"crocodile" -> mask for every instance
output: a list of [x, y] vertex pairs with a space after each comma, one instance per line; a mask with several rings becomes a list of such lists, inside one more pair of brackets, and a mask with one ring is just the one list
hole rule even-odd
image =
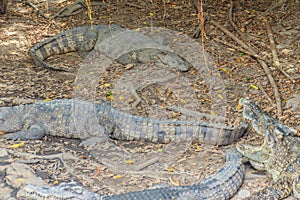
[[[82, 26], [78, 27], [62, 32], [34, 45], [30, 48], [29, 53], [36, 65], [42, 67], [55, 70], [66, 71], [71, 71], [73, 70], [63, 69], [50, 65], [45, 60], [51, 56], [63, 54], [71, 52], [79, 52], [82, 57], [84, 57], [98, 45], [102, 42], [114, 36], [119, 37], [125, 37], [121, 33], [127, 34], [131, 32], [118, 25], [113, 24], [111, 25], [104, 25]], [[157, 43], [153, 39], [147, 38], [144, 42], [145, 35], [142, 34], [133, 36], [141, 36], [143, 40], [139, 40], [139, 49], [132, 49], [119, 57], [115, 58], [118, 62], [124, 65], [131, 63], [134, 64], [141, 63], [145, 63], [156, 58], [163, 63], [175, 69], [179, 69], [181, 71], [188, 71], [189, 65], [186, 61], [175, 53], [170, 51], [162, 45], [158, 44], [148, 48], [144, 48], [146, 43], [150, 41], [154, 44]], [[116, 48], [123, 48], [122, 45], [116, 45]], [[130, 39], [134, 42], [134, 37]]]
[[52, 200], [65, 200], [69, 199], [76, 200], [84, 199], [111, 200], [149, 200], [158, 199], [163, 200], [204, 199], [208, 200], [223, 199], [230, 199], [238, 190], [243, 182], [244, 176], [244, 166], [242, 163], [242, 155], [234, 148], [224, 152], [226, 162], [222, 168], [215, 174], [201, 182], [188, 186], [171, 186], [126, 193], [108, 196], [95, 193], [89, 191], [80, 186], [75, 182], [63, 183], [58, 186], [48, 187], [40, 187], [32, 185], [26, 185], [18, 192], [17, 196], [18, 198]]
[[59, 99], [46, 102], [39, 102], [31, 104], [0, 108], [0, 131], [6, 132], [5, 139], [19, 139], [23, 140], [36, 139], [41, 139], [45, 134], [56, 136], [81, 139], [83, 142], [108, 139], [127, 140], [127, 141], [142, 140], [157, 143], [163, 143], [187, 141], [192, 141], [216, 145], [227, 145], [232, 143], [241, 137], [247, 129], [248, 124], [243, 122], [234, 126], [228, 126], [223, 124], [200, 121], [184, 120], [168, 120], [154, 119], [132, 115], [121, 111], [112, 107], [109, 103], [101, 99], [97, 101], [93, 102], [76, 99]]
[[260, 145], [241, 144], [237, 145], [238, 151], [246, 157], [254, 168], [267, 171], [272, 176], [273, 184], [269, 187], [263, 189], [252, 195], [249, 199], [282, 199], [290, 195], [292, 192], [295, 198], [300, 198], [300, 143], [300, 139], [296, 133], [297, 131], [283, 124], [262, 110], [260, 108], [252, 99], [248, 98], [240, 99], [240, 103], [244, 106], [243, 116], [252, 122], [253, 129], [260, 135], [264, 136], [264, 142]]

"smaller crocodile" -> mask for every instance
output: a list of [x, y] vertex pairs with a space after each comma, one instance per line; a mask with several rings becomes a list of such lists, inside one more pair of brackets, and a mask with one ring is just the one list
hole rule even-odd
[[296, 198], [300, 198], [300, 156], [299, 152], [300, 148], [300, 139], [296, 134], [296, 130], [282, 124], [259, 108], [250, 98], [240, 99], [240, 103], [244, 106], [243, 116], [247, 119], [252, 121], [252, 126], [256, 132], [264, 137], [264, 141], [261, 145], [255, 146], [247, 144], [239, 144], [237, 147], [238, 151], [248, 158], [251, 164], [254, 168], [267, 171], [272, 177], [274, 182], [271, 187], [266, 188], [254, 194], [248, 199], [282, 199], [290, 195], [292, 192]]
[[[63, 54], [71, 52], [79, 52], [83, 57], [101, 43], [106, 40], [114, 36], [119, 37], [124, 37], [126, 33], [130, 34], [131, 33], [121, 26], [112, 24], [113, 25], [104, 25], [84, 26], [78, 27], [62, 32], [34, 45], [30, 48], [29, 53], [37, 66], [43, 67], [56, 70], [63, 70], [60, 68], [51, 65], [44, 61], [51, 56]], [[143, 48], [143, 44], [141, 42], [150, 42], [157, 43], [149, 37], [147, 41], [140, 41], [139, 46], [137, 50], [131, 50], [125, 54], [117, 58], [117, 61], [122, 64], [137, 63], [145, 63], [154, 59], [159, 59], [163, 63], [175, 69], [179, 69], [181, 71], [188, 71], [189, 67], [187, 62], [176, 54], [165, 50], [161, 44], [156, 47], [161, 47], [160, 49], [148, 48]], [[123, 48], [127, 44], [117, 44], [115, 48]], [[140, 36], [145, 37], [147, 36], [141, 34]], [[124, 33], [124, 35], [117, 35], [121, 33]], [[135, 38], [130, 38], [134, 42]]]
[[[251, 122], [252, 126], [256, 132], [257, 134], [264, 135], [264, 129], [263, 125], [271, 125], [275, 127], [277, 131], [281, 133], [281, 135], [292, 135], [296, 134], [296, 130], [288, 126], [283, 124], [273, 117], [272, 117], [264, 111], [261, 109], [259, 107], [254, 101], [249, 98], [243, 98], [240, 100], [240, 104], [244, 106], [243, 115], [244, 119], [252, 121]], [[264, 122], [263, 124], [260, 122]]]
[[94, 139], [100, 140], [109, 138], [128, 141], [137, 140], [143, 140], [158, 143], [163, 143], [188, 141], [192, 141], [217, 145], [228, 145], [240, 138], [244, 133], [248, 126], [245, 122], [234, 127], [201, 121], [175, 120], [163, 120], [147, 118], [131, 115], [113, 108], [108, 102], [101, 100], [94, 102], [72, 99], [61, 99], [48, 102], [40, 102], [33, 104], [23, 105], [11, 107], [0, 107], [0, 131], [9, 133], [4, 136], [8, 139], [20, 139], [24, 140], [33, 139], [41, 139], [45, 134], [70, 138], [77, 138], [83, 140], [95, 141]]
[[81, 200], [83, 199], [98, 200], [150, 200], [157, 199], [164, 200], [203, 199], [209, 200], [222, 199], [230, 199], [238, 190], [243, 182], [244, 176], [244, 166], [242, 163], [242, 155], [235, 149], [231, 149], [224, 152], [226, 159], [225, 165], [214, 175], [199, 183], [188, 186], [174, 186], [143, 190], [143, 191], [132, 192], [108, 196], [91, 192], [72, 182], [70, 183], [62, 183], [61, 185], [52, 187], [39, 187], [32, 185], [27, 185], [20, 190], [17, 195], [18, 198], [51, 200]]

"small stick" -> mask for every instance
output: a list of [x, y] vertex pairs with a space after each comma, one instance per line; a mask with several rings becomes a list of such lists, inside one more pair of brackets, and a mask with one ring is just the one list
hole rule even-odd
[[100, 173], [102, 169], [102, 167], [99, 163], [99, 166], [98, 166], [96, 171], [93, 177], [94, 178], [96, 178]]
[[271, 51], [273, 58], [273, 65], [278, 66], [276, 67], [280, 66], [280, 64], [277, 53], [274, 39], [273, 34], [271, 29], [270, 24], [266, 18], [264, 21], [266, 29], [270, 44]]
[[167, 106], [166, 108], [169, 110], [176, 112], [179, 112], [187, 116], [203, 118], [208, 118], [212, 119], [223, 120], [223, 121], [227, 119], [226, 118], [222, 116], [217, 116], [204, 113], [197, 112], [189, 109], [179, 107], [175, 106]]
[[167, 12], [166, 14], [167, 10], [166, 5], [166, 0], [163, 0], [164, 9], [163, 18], [163, 22], [166, 18]]
[[[50, 155], [36, 155], [29, 153], [18, 152], [17, 155], [21, 157], [27, 157], [27, 159], [25, 160], [34, 158], [39, 159], [44, 159], [48, 160], [55, 159], [59, 159], [63, 164], [63, 165], [68, 173], [72, 174], [73, 175], [77, 175], [74, 172], [74, 168], [69, 166], [65, 161], [66, 160], [79, 160], [78, 158], [69, 153], [61, 153]], [[16, 154], [16, 153], [12, 151], [7, 151], [11, 154]]]
[[143, 6], [138, 5], [133, 3], [125, 2], [123, 3], [128, 6], [133, 7], [140, 9], [145, 9], [145, 7]]
[[282, 0], [280, 1], [273, 6], [272, 6], [265, 11], [263, 11], [265, 12], [261, 15], [264, 16], [266, 15], [274, 9], [278, 7], [279, 7], [285, 3], [286, 3], [290, 0]]
[[36, 12], [42, 16], [47, 19], [49, 19], [49, 17], [41, 11], [40, 11], [38, 7], [33, 4], [30, 0], [28, 0], [24, 3], [32, 7]]
[[273, 101], [272, 100], [266, 92], [262, 86], [260, 82], [258, 82], [258, 86], [259, 88], [266, 97], [269, 102], [273, 105]]
[[229, 43], [226, 41], [220, 40], [216, 38], [212, 39], [214, 40], [230, 47], [237, 50], [245, 53], [258, 59], [262, 60], [266, 62], [266, 60], [259, 55], [258, 54], [254, 54], [251, 52], [240, 47], [236, 46], [233, 44]]
[[295, 83], [295, 80], [286, 73], [282, 68], [278, 58], [276, 47], [273, 35], [270, 24], [268, 21], [269, 20], [264, 20], [265, 25], [266, 29], [270, 44], [270, 48], [272, 53], [273, 61], [273, 65], [277, 67], [281, 73], [282, 73], [289, 79], [294, 83]]
[[229, 21], [231, 25], [234, 29], [241, 37], [243, 40], [246, 40], [245, 34], [242, 32], [240, 30], [233, 21], [233, 12], [234, 4], [232, 0], [230, 0], [231, 6], [229, 10]]
[[138, 171], [139, 171], [146, 168], [147, 167], [159, 161], [159, 157], [155, 157], [151, 159], [137, 166], [136, 166], [135, 170]]

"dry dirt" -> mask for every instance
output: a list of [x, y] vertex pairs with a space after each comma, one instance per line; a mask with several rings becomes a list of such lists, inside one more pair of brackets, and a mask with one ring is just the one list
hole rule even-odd
[[[238, 100], [246, 96], [253, 98], [265, 109], [285, 123], [300, 131], [300, 107], [286, 107], [288, 101], [295, 95], [300, 93], [300, 39], [300, 0], [291, 0], [274, 8], [275, 1], [236, 1], [233, 11], [233, 21], [244, 36], [245, 43], [252, 47], [267, 63], [278, 88], [283, 112], [281, 116], [278, 116], [275, 101], [274, 92], [266, 74], [257, 60], [245, 53], [220, 43], [216, 39], [239, 46], [223, 32], [216, 28], [211, 21], [217, 22], [232, 32], [239, 38], [243, 37], [234, 30], [229, 21], [230, 1], [206, 1], [203, 10], [210, 17], [205, 26], [206, 33], [205, 48], [215, 62], [214, 70], [218, 71], [224, 83], [225, 98], [227, 123], [235, 123], [235, 119], [241, 116], [241, 110], [237, 108]], [[224, 147], [220, 147], [198, 144], [179, 145], [175, 144], [162, 145], [137, 142], [124, 142], [110, 141], [123, 149], [126, 154], [123, 159], [111, 161], [105, 158], [101, 162], [94, 159], [86, 149], [79, 147], [80, 141], [71, 139], [51, 137], [47, 136], [39, 141], [26, 141], [24, 146], [14, 148], [10, 146], [19, 142], [1, 140], [0, 147], [10, 152], [10, 159], [1, 157], [7, 166], [14, 162], [22, 161], [49, 185], [65, 181], [76, 180], [90, 190], [101, 193], [112, 194], [145, 189], [157, 184], [184, 185], [195, 183], [217, 171], [225, 163], [221, 152], [236, 145], [234, 144]], [[0, 105], [7, 106], [47, 99], [72, 98], [73, 84], [77, 73], [66, 73], [42, 68], [35, 65], [27, 53], [32, 45], [64, 30], [90, 23], [86, 10], [69, 17], [51, 19], [43, 17], [37, 13], [46, 13], [45, 5], [38, 1], [30, 2], [38, 8], [39, 12], [24, 1], [9, 2], [7, 14], [0, 16]], [[93, 6], [93, 24], [118, 24], [130, 29], [145, 27], [163, 27], [192, 36], [198, 25], [197, 12], [192, 1], [166, 1], [165, 6], [162, 2], [146, 0], [130, 1], [112, 1], [104, 6]], [[152, 84], [137, 92], [143, 101], [129, 111], [135, 114], [152, 117], [157, 116], [157, 112], [150, 112], [148, 108], [154, 104], [161, 106], [173, 105], [182, 106], [169, 88], [160, 85]], [[209, 113], [211, 104], [208, 87], [196, 72], [192, 69], [184, 74], [190, 81], [190, 84], [195, 91], [197, 104], [193, 104], [195, 112]], [[101, 78], [97, 87], [97, 97], [114, 103], [112, 91], [113, 81], [129, 69], [115, 63]], [[240, 199], [270, 184], [270, 178], [248, 166], [245, 183], [233, 199]], [[292, 79], [285, 77], [272, 63], [273, 59], [264, 20], [269, 20], [274, 36], [279, 60], [283, 69]], [[56, 65], [63, 65], [76, 69], [81, 58], [73, 53], [51, 59]], [[5, 178], [5, 166], [0, 170], [4, 181], [0, 182], [6, 193], [13, 196], [16, 190], [13, 186], [22, 184], [11, 184], [19, 181], [20, 177]], [[77, 159], [62, 159], [28, 158], [23, 152], [41, 155], [51, 155], [63, 152], [70, 153]], [[49, 1], [49, 16], [53, 15], [62, 8], [75, 2], [74, 1]], [[263, 140], [250, 131], [239, 142], [259, 143]], [[159, 156], [158, 160], [145, 168], [137, 171], [135, 167], [144, 162]], [[165, 112], [165, 116], [176, 118], [183, 117], [175, 112]], [[129, 108], [136, 99], [132, 95], [130, 99], [124, 99]], [[11, 183], [7, 189], [5, 181]], [[266, 94], [260, 89], [259, 84], [265, 90]], [[201, 39], [194, 39], [201, 43]], [[267, 96], [273, 101], [269, 102]]]

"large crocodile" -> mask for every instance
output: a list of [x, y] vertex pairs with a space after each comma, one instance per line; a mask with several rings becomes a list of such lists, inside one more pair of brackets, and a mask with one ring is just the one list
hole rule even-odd
[[292, 192], [296, 198], [300, 198], [300, 156], [299, 152], [300, 148], [300, 139], [296, 134], [297, 131], [283, 124], [260, 109], [254, 101], [249, 98], [239, 100], [244, 107], [243, 116], [247, 119], [252, 121], [252, 126], [258, 134], [264, 136], [264, 141], [262, 145], [256, 146], [245, 144], [241, 144], [237, 146], [238, 151], [244, 155], [256, 169], [267, 171], [272, 177], [274, 182], [271, 187], [266, 188], [252, 195], [250, 199], [282, 199], [290, 195]]
[[243, 122], [233, 127], [222, 124], [212, 123], [200, 121], [177, 120], [165, 120], [153, 119], [136, 116], [131, 115], [113, 108], [108, 102], [101, 100], [95, 103], [81, 100], [69, 99], [63, 99], [47, 102], [40, 102], [33, 104], [23, 105], [11, 107], [0, 107], [0, 131], [9, 133], [4, 136], [8, 139], [40, 139], [46, 134], [57, 136], [72, 138], [78, 138], [84, 140], [94, 141], [94, 139], [100, 140], [110, 138], [121, 140], [143, 140], [158, 143], [168, 143], [172, 141], [193, 141], [217, 145], [228, 145], [240, 138], [249, 126]]
[[[98, 45], [104, 41], [114, 36], [119, 37], [123, 37], [130, 32], [118, 25], [111, 24], [113, 25], [103, 25], [83, 26], [75, 28], [62, 32], [32, 46], [29, 51], [30, 56], [32, 57], [36, 65], [39, 66], [51, 69], [68, 71], [68, 70], [53, 66], [44, 61], [51, 56], [77, 51], [83, 56], [94, 49]], [[141, 36], [142, 38], [139, 42], [138, 49], [130, 49], [125, 54], [113, 59], [117, 59], [118, 62], [122, 64], [137, 63], [144, 63], [155, 58], [159, 59], [162, 63], [167, 65], [172, 68], [175, 68], [181, 71], [187, 71], [189, 67], [188, 63], [183, 59], [162, 45], [142, 34], [136, 34], [133, 37]], [[157, 45], [144, 46], [147, 42], [151, 42]], [[123, 45], [115, 45], [115, 48], [121, 48]], [[130, 35], [129, 36], [133, 42], [135, 39]], [[124, 35], [120, 34], [124, 32]]]
[[151, 200], [155, 199], [160, 200], [197, 200], [204, 199], [208, 200], [223, 199], [230, 199], [235, 194], [242, 184], [244, 176], [244, 167], [242, 163], [242, 155], [235, 149], [225, 151], [226, 162], [224, 166], [214, 175], [199, 183], [188, 186], [175, 186], [165, 187], [121, 194], [109, 196], [99, 194], [91, 192], [74, 183], [64, 183], [60, 186], [48, 187], [39, 187], [32, 185], [27, 185], [18, 192], [17, 196], [20, 198], [30, 199], [57, 200], [79, 200], [83, 199], [106, 200]]

